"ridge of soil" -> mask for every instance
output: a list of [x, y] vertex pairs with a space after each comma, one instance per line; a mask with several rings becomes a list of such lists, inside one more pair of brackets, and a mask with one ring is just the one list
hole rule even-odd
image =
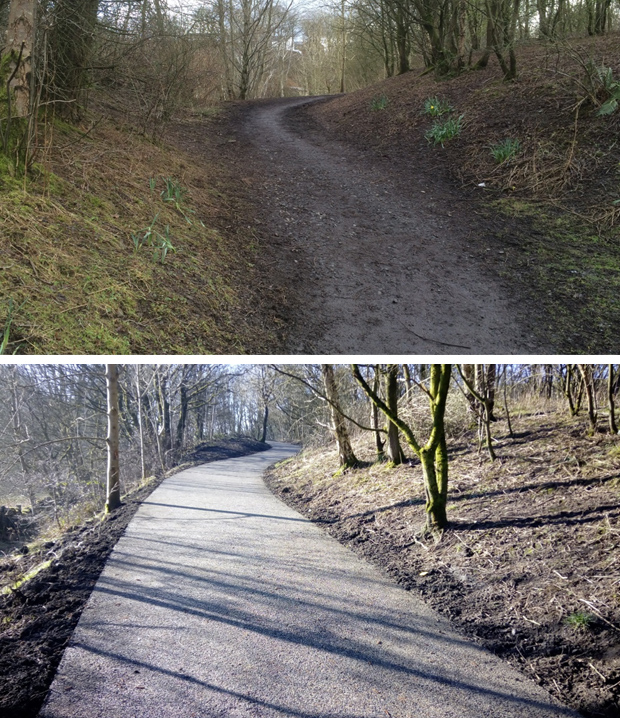
[[66, 646], [108, 557], [140, 505], [167, 476], [194, 465], [241, 456], [269, 449], [269, 445], [246, 437], [238, 437], [212, 442], [204, 442], [191, 451], [180, 466], [153, 480], [127, 497], [119, 509], [99, 520], [90, 518], [84, 525], [70, 529], [60, 539], [45, 543], [38, 551], [21, 555], [18, 563], [13, 555], [0, 561], [0, 585], [11, 585], [31, 568], [45, 560], [51, 559], [51, 564], [34, 577], [6, 595], [0, 595], [0, 714], [5, 718], [34, 718], [42, 705]]
[[437, 611], [449, 617], [456, 627], [539, 683], [557, 698], [590, 718], [616, 718], [620, 713], [620, 567], [617, 562], [620, 548], [620, 462], [617, 438], [602, 434], [587, 436], [583, 421], [568, 420], [551, 412], [514, 419], [515, 439], [509, 437], [504, 420], [492, 427], [499, 461], [492, 463], [472, 449], [477, 440], [468, 434], [450, 442], [449, 528], [437, 543], [420, 535], [424, 520], [424, 495], [419, 461], [411, 459], [399, 467], [373, 463], [373, 449], [361, 438], [353, 445], [364, 466], [333, 475], [338, 463], [337, 453], [331, 447], [309, 450], [268, 470], [267, 486], [286, 503], [319, 524], [336, 539], [387, 572], [406, 589], [415, 591]]

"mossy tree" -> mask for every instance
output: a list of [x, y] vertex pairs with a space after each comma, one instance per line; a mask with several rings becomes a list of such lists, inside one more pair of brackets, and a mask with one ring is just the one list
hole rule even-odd
[[452, 364], [431, 364], [429, 387], [424, 389], [429, 399], [432, 425], [428, 439], [424, 444], [417, 438], [412, 428], [401, 418], [397, 416], [363, 377], [358, 364], [353, 364], [352, 368], [355, 379], [370, 399], [403, 434], [409, 446], [419, 458], [421, 462], [426, 496], [426, 528], [430, 533], [444, 530], [448, 524], [446, 507], [448, 486], [448, 461], [445, 431], [445, 411], [447, 397], [450, 385]]

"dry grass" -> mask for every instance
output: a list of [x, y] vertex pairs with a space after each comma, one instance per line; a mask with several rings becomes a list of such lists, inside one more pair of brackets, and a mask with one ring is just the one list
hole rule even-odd
[[[92, 127], [73, 128], [57, 123], [46, 139], [47, 147], [36, 176], [25, 182], [0, 173], [0, 244], [3, 256], [0, 278], [0, 328], [7, 319], [9, 298], [19, 309], [12, 318], [10, 352], [45, 354], [100, 354], [247, 353], [273, 340], [267, 335], [258, 338], [251, 324], [252, 296], [247, 288], [256, 249], [252, 235], [230, 238], [220, 229], [223, 203], [215, 187], [219, 168], [153, 142], [104, 120]], [[169, 252], [163, 263], [153, 258], [153, 250], [145, 246], [136, 251], [131, 236], [149, 226], [158, 214], [156, 227], [163, 233], [167, 225], [175, 252]], [[160, 197], [165, 178], [172, 178], [186, 190], [182, 212]]]
[[[339, 538], [388, 569], [406, 585], [417, 588], [437, 608], [536, 679], [561, 698], [590, 715], [616, 716], [620, 701], [620, 446], [618, 438], [605, 433], [587, 434], [585, 418], [572, 419], [552, 404], [542, 405], [538, 400], [513, 409], [514, 439], [508, 436], [505, 419], [493, 425], [498, 461], [490, 462], [471, 434], [451, 440], [449, 515], [451, 526], [438, 543], [422, 541], [419, 533], [424, 521], [424, 496], [419, 463], [393, 468], [377, 463], [334, 477], [338, 454], [331, 448], [306, 451], [275, 469], [269, 483], [283, 498], [322, 523]], [[374, 454], [367, 437], [358, 437], [355, 447], [359, 457], [371, 462]], [[579, 626], [579, 614], [590, 615], [585, 626]]]

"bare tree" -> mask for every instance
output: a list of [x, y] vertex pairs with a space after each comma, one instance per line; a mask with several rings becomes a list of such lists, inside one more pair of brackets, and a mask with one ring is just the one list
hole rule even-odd
[[332, 428], [337, 443], [339, 455], [339, 461], [341, 469], [356, 467], [359, 463], [353, 451], [350, 441], [345, 418], [340, 408], [340, 404], [334, 372], [333, 365], [329, 364], [322, 364], [321, 368], [324, 382], [325, 394], [329, 402], [332, 424]]
[[107, 498], [105, 508], [107, 514], [120, 506], [120, 473], [119, 450], [119, 404], [118, 381], [118, 365], [108, 364], [106, 368], [106, 376], [108, 419], [108, 433], [107, 437], [108, 455], [107, 484]]

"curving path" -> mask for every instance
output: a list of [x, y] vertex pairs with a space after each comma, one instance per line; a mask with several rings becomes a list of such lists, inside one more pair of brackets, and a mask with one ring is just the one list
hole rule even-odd
[[446, 621], [270, 494], [260, 477], [265, 467], [296, 452], [295, 446], [275, 443], [270, 451], [186, 470], [166, 480], [141, 507], [109, 559], [64, 656], [40, 718], [176, 718], [302, 717], [306, 718], [568, 718], [575, 715], [489, 653], [455, 633]]
[[273, 270], [285, 273], [297, 297], [296, 322], [292, 329], [289, 351], [311, 354], [338, 354], [525, 353], [551, 350], [538, 344], [528, 325], [527, 311], [509, 296], [501, 282], [484, 269], [480, 261], [479, 218], [468, 214], [461, 194], [433, 179], [432, 167], [403, 174], [403, 167], [329, 138], [299, 107], [308, 104], [308, 97], [247, 103], [235, 109], [237, 133], [230, 148], [240, 166], [241, 179], [252, 188], [250, 196], [263, 226], [258, 230], [264, 245], [280, 248]]

